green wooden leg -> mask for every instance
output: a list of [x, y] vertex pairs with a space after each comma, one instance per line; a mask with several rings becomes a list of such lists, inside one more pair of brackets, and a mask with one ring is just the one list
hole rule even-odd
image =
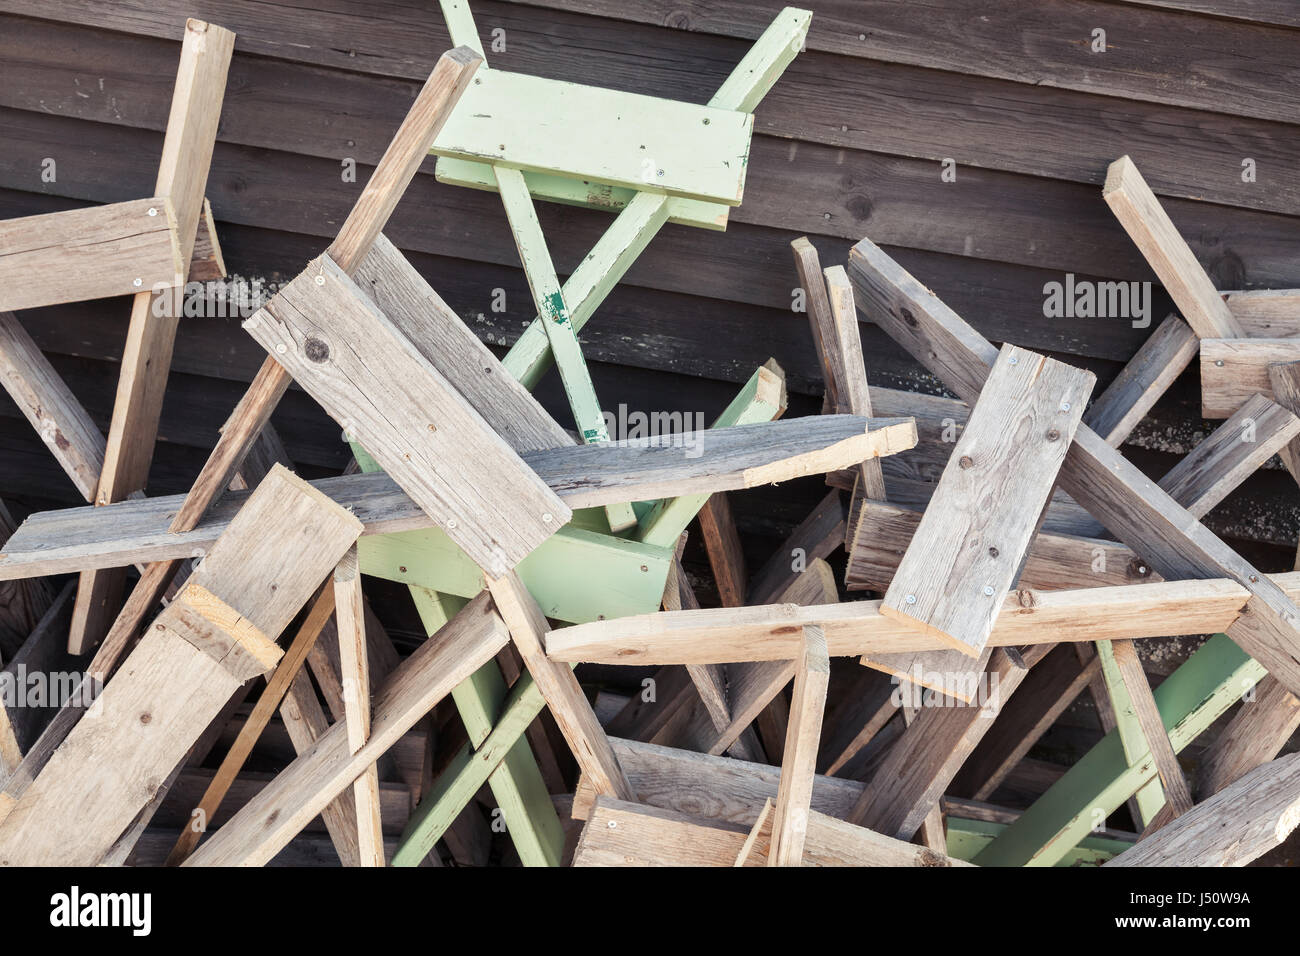
[[466, 746], [434, 784], [409, 821], [392, 861], [393, 865], [418, 865], [486, 781], [490, 782], [497, 768], [519, 750], [528, 751], [522, 736], [547, 704], [530, 676], [524, 672], [512, 689], [491, 732], [476, 750]]
[[[523, 175], [519, 170], [503, 167], [494, 167], [500, 194], [537, 309], [544, 320], [542, 324], [558, 368], [567, 397], [584, 442], [593, 443], [609, 441], [609, 433], [572, 320]], [[636, 525], [636, 517], [627, 502], [605, 508], [611, 530], [616, 532]]]
[[[1158, 775], [1148, 752], [1134, 765], [1127, 758], [1117, 729], [1106, 736], [972, 860], [983, 866], [1054, 866], [1132, 795]], [[1223, 634], [1214, 635], [1153, 692], [1176, 753], [1207, 728], [1267, 672]]]
[[[947, 821], [947, 843], [948, 855], [956, 859], [971, 861], [1007, 828], [1007, 824], [948, 816]], [[1088, 836], [1064, 855], [1055, 865], [1064, 867], [1080, 865], [1097, 866], [1130, 848], [1132, 844], [1126, 841], [1102, 836]]]
[[[486, 777], [521, 861], [528, 866], [559, 866], [565, 835], [539, 768], [526, 741], [517, 736]], [[493, 660], [453, 690], [452, 696], [468, 732], [472, 746], [482, 748], [492, 735], [494, 722], [499, 722], [507, 712], [507, 687], [497, 664]], [[425, 629], [432, 635], [448, 618], [448, 611], [464, 601], [412, 586], [411, 592]], [[394, 865], [417, 865], [436, 841], [436, 836], [417, 858], [413, 844], [400, 862], [394, 858]], [[436, 786], [420, 805], [439, 800], [439, 790]], [[462, 765], [460, 755], [448, 773]], [[467, 796], [462, 808], [477, 790], [476, 786]], [[521, 695], [528, 691], [525, 686], [518, 689]], [[445, 821], [448, 826], [455, 819], [454, 815]], [[466, 753], [465, 762], [473, 762]]]
[[[1130, 696], [1114, 659], [1111, 640], [1097, 641], [1096, 647], [1101, 661], [1102, 672], [1116, 717], [1116, 726], [1126, 758], [1131, 766], [1140, 762], [1149, 752], [1145, 737], [1132, 705]], [[1140, 817], [1137, 823], [1140, 828], [1151, 821], [1165, 803], [1164, 789], [1157, 778], [1139, 789], [1135, 797]]]
[[[681, 534], [710, 497], [707, 493], [660, 500], [654, 503], [640, 515], [636, 537], [642, 543], [669, 547], [674, 546]], [[717, 428], [771, 421], [784, 412], [784, 400], [774, 402], [761, 387], [766, 369], [760, 367], [711, 427]]]

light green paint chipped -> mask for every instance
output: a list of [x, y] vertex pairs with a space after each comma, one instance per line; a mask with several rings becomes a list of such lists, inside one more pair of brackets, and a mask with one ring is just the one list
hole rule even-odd
[[[570, 178], [534, 171], [528, 171], [523, 174], [530, 193], [536, 199], [569, 205], [619, 212], [626, 208], [636, 196], [644, 194], [632, 189]], [[666, 200], [667, 222], [715, 231], [725, 231], [731, 207], [725, 205], [675, 197]], [[497, 192], [496, 178], [490, 164], [466, 159], [438, 157], [435, 169], [436, 180], [443, 183], [492, 192]], [[566, 298], [577, 301], [566, 283], [565, 290]], [[665, 200], [660, 194], [649, 194]]]
[[753, 127], [752, 113], [693, 104], [493, 69], [478, 73], [438, 135], [431, 150], [436, 155], [491, 162], [494, 167], [538, 172], [734, 206], [742, 201], [745, 173], [741, 158], [746, 154]]
[[[500, 809], [509, 835], [525, 866], [559, 866], [565, 834], [540, 771], [526, 741], [515, 735], [503, 758], [493, 764], [485, 776]], [[473, 746], [483, 746], [506, 710], [507, 688], [496, 661], [490, 661], [453, 690], [452, 695]], [[433, 635], [458, 609], [456, 600], [413, 586], [410, 591], [427, 634]], [[436, 836], [417, 857], [415, 844], [403, 840], [401, 861], [394, 859], [394, 865], [418, 865], [436, 841]], [[478, 789], [474, 788], [457, 807], [445, 801], [440, 807], [445, 821], [438, 836], [450, 825]], [[448, 795], [435, 787], [420, 806]], [[455, 764], [439, 780], [440, 785], [455, 768]], [[462, 792], [457, 791], [453, 797], [458, 800]], [[521, 695], [528, 688], [519, 687]]]
[[[970, 862], [999, 835], [1006, 829], [1006, 824], [948, 816], [947, 821], [947, 845], [948, 855], [956, 859]], [[1077, 846], [1072, 848], [1055, 865], [1064, 867], [1075, 866], [1099, 866], [1125, 850], [1131, 848], [1132, 843], [1110, 837], [1098, 836], [1087, 836]]]
[[[1138, 763], [1148, 755], [1149, 751], [1145, 736], [1139, 722], [1128, 690], [1122, 678], [1114, 657], [1112, 641], [1104, 640], [1096, 643], [1104, 681], [1107, 687], [1116, 721], [1116, 726], [1125, 755], [1130, 765]], [[1157, 778], [1139, 789], [1135, 797], [1143, 826], [1151, 821], [1165, 803], [1163, 787]]]
[[[1157, 776], [1150, 754], [1131, 766], [1117, 732], [1112, 730], [1028, 809], [973, 859], [976, 864], [990, 866], [1055, 865], [1133, 794]], [[1175, 752], [1179, 752], [1209, 726], [1267, 672], [1223, 634], [1213, 636], [1154, 690], [1155, 699]]]

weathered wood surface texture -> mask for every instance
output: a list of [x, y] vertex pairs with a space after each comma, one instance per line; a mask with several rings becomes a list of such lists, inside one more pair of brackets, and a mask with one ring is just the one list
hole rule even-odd
[[[905, 7], [874, 6], [861, 13], [834, 0], [809, 0], [814, 13], [807, 46], [759, 107], [742, 205], [732, 210], [727, 232], [669, 228], [656, 238], [581, 337], [598, 393], [608, 406], [659, 407], [714, 413], [755, 365], [776, 355], [799, 402], [822, 391], [822, 374], [804, 315], [791, 317], [791, 239], [806, 233], [825, 266], [843, 262], [850, 244], [869, 233], [991, 340], [1088, 361], [1102, 383], [1137, 350], [1174, 304], [1157, 286], [1148, 328], [1119, 319], [1044, 319], [1043, 285], [1072, 273], [1081, 279], [1154, 279], [1139, 250], [1098, 195], [1109, 163], [1127, 153], [1218, 289], [1250, 290], [1300, 287], [1300, 181], [1266, 171], [1288, 168], [1300, 144], [1294, 93], [1279, 80], [1293, 59], [1293, 27], [1214, 1], [1174, 9], [1060, 0], [981, 12], [955, 40], [951, 25]], [[7, 161], [0, 173], [0, 216], [6, 219], [151, 195], [186, 16], [198, 14], [237, 33], [230, 79], [208, 190], [230, 272], [286, 279], [331, 240], [449, 36], [436, 8], [339, 3], [290, 21], [263, 6], [211, 0], [199, 9], [178, 0], [87, 5], [65, 0], [5, 0], [0, 6], [0, 56], [7, 64], [0, 119]], [[492, 53], [492, 67], [703, 103], [711, 97], [775, 10], [738, 3], [691, 9], [679, 23], [673, 4], [543, 0], [519, 5], [483, 0], [474, 7], [485, 43], [496, 26], [508, 30], [508, 50]], [[530, 319], [530, 296], [496, 195], [435, 182], [432, 161], [417, 176], [388, 233], [483, 341], [495, 346]], [[178, 340], [168, 401], [193, 404], [165, 410], [150, 492], [184, 491], [215, 438], [215, 431], [263, 357], [231, 320], [188, 321]], [[128, 319], [119, 303], [98, 302], [19, 316], [56, 364], [77, 362], [89, 411], [106, 429], [112, 383]], [[33, 470], [37, 435], [5, 432], [12, 455], [0, 456], [0, 495], [71, 504], [76, 492], [56, 468]], [[290, 395], [278, 422], [293, 460], [338, 469], [347, 458], [335, 425]], [[562, 275], [580, 263], [611, 220], [603, 213], [541, 202], [538, 211]], [[734, 503], [743, 537], [770, 536], [753, 554], [759, 562], [817, 502], [811, 490], [800, 501], [746, 496]], [[870, 324], [862, 325], [863, 345], [872, 386], [914, 387], [918, 368]], [[1296, 537], [1294, 516], [1262, 528], [1246, 505], [1210, 517], [1217, 531], [1279, 543]], [[1155, 409], [1176, 442], [1196, 428], [1194, 398], [1181, 393]], [[1102, 16], [1112, 35], [1143, 35], [1149, 43], [1093, 55], [1070, 37], [1088, 36]], [[552, 376], [538, 396], [561, 424], [569, 424], [563, 396]], [[1270, 493], [1267, 474], [1250, 482], [1233, 500], [1257, 501]], [[957, 183], [942, 182], [935, 168], [945, 156], [957, 160]], [[510, 310], [498, 316], [484, 290], [503, 288]], [[68, 63], [76, 62], [95, 90], [68, 84]], [[1241, 182], [1241, 157], [1257, 161], [1259, 181]], [[356, 183], [340, 182], [343, 156], [358, 161]], [[59, 158], [57, 179], [41, 181], [42, 159]], [[1228, 304], [1248, 330], [1250, 299]], [[96, 163], [68, 162], [94, 149]]]

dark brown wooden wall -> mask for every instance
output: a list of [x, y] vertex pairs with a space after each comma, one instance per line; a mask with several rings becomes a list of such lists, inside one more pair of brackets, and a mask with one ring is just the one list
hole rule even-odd
[[[745, 198], [725, 234], [667, 226], [582, 336], [603, 404], [716, 413], [759, 363], [774, 356], [788, 372], [794, 414], [815, 412], [820, 377], [804, 315], [793, 314], [790, 239], [808, 233], [827, 264], [842, 261], [852, 241], [869, 234], [990, 338], [1053, 352], [1098, 371], [1103, 386], [1148, 334], [1119, 319], [1045, 319], [1042, 285], [1066, 274], [1132, 280], [1153, 278], [1100, 197], [1108, 162], [1130, 153], [1221, 289], [1300, 286], [1300, 14], [1290, 0], [814, 0], [809, 45], [759, 108]], [[238, 32], [209, 190], [229, 268], [243, 276], [290, 278], [333, 234], [448, 38], [436, 3], [425, 0], [106, 0], [0, 0], [0, 218], [150, 195], [186, 16], [205, 18]], [[701, 102], [708, 98], [780, 5], [742, 0], [475, 0], [479, 31], [503, 30], [507, 50], [488, 54], [497, 67]], [[497, 197], [435, 183], [429, 160], [395, 216], [388, 233], [487, 342], [510, 343], [533, 311]], [[150, 493], [183, 490], [262, 355], [234, 320], [192, 319], [182, 324]], [[107, 426], [129, 306], [117, 300], [30, 311], [22, 319], [102, 424]], [[1282, 473], [1264, 471], [1210, 516], [1211, 526], [1237, 541], [1255, 541], [1279, 568], [1300, 527], [1295, 489]], [[6, 397], [0, 407], [0, 496], [26, 508], [74, 503], [75, 492]], [[1161, 474], [1202, 432], [1193, 370], [1125, 449], [1143, 468]], [[275, 421], [295, 461], [308, 475], [341, 467], [347, 457], [337, 429], [304, 395], [290, 394]], [[740, 520], [759, 553], [818, 497], [815, 481], [736, 496]], [[544, 205], [541, 218], [561, 270], [572, 269], [610, 220], [602, 213]], [[874, 327], [863, 324], [868, 370], [874, 383], [931, 392], [939, 387]], [[567, 419], [558, 386], [549, 379], [540, 390], [550, 408]], [[489, 307], [494, 289], [506, 289], [509, 312], [498, 316]], [[1107, 53], [1090, 51], [1093, 29], [1106, 30]], [[341, 161], [358, 162], [357, 183], [342, 182]], [[1257, 182], [1241, 182], [1244, 158], [1256, 160]], [[943, 159], [957, 162], [956, 183], [940, 180]], [[40, 177], [46, 157], [57, 162], [54, 183]], [[1161, 293], [1154, 321], [1171, 308]]]

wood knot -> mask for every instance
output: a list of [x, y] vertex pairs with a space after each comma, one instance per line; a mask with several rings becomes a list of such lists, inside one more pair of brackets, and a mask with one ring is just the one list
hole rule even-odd
[[968, 469], [973, 466], [973, 461], [970, 456], [962, 455], [959, 460], [959, 466], [963, 469]]
[[304, 352], [307, 359], [316, 363], [320, 363], [329, 359], [330, 355], [330, 350], [327, 343], [317, 338], [312, 337], [307, 339], [304, 348]]
[[900, 315], [904, 322], [911, 327], [916, 328], [919, 324], [913, 313], [908, 309], [903, 306], [900, 310]]
[[1031, 609], [1036, 606], [1036, 599], [1033, 591], [1028, 589], [1018, 589], [1016, 592], [1016, 599], [1019, 606], [1023, 608]]

